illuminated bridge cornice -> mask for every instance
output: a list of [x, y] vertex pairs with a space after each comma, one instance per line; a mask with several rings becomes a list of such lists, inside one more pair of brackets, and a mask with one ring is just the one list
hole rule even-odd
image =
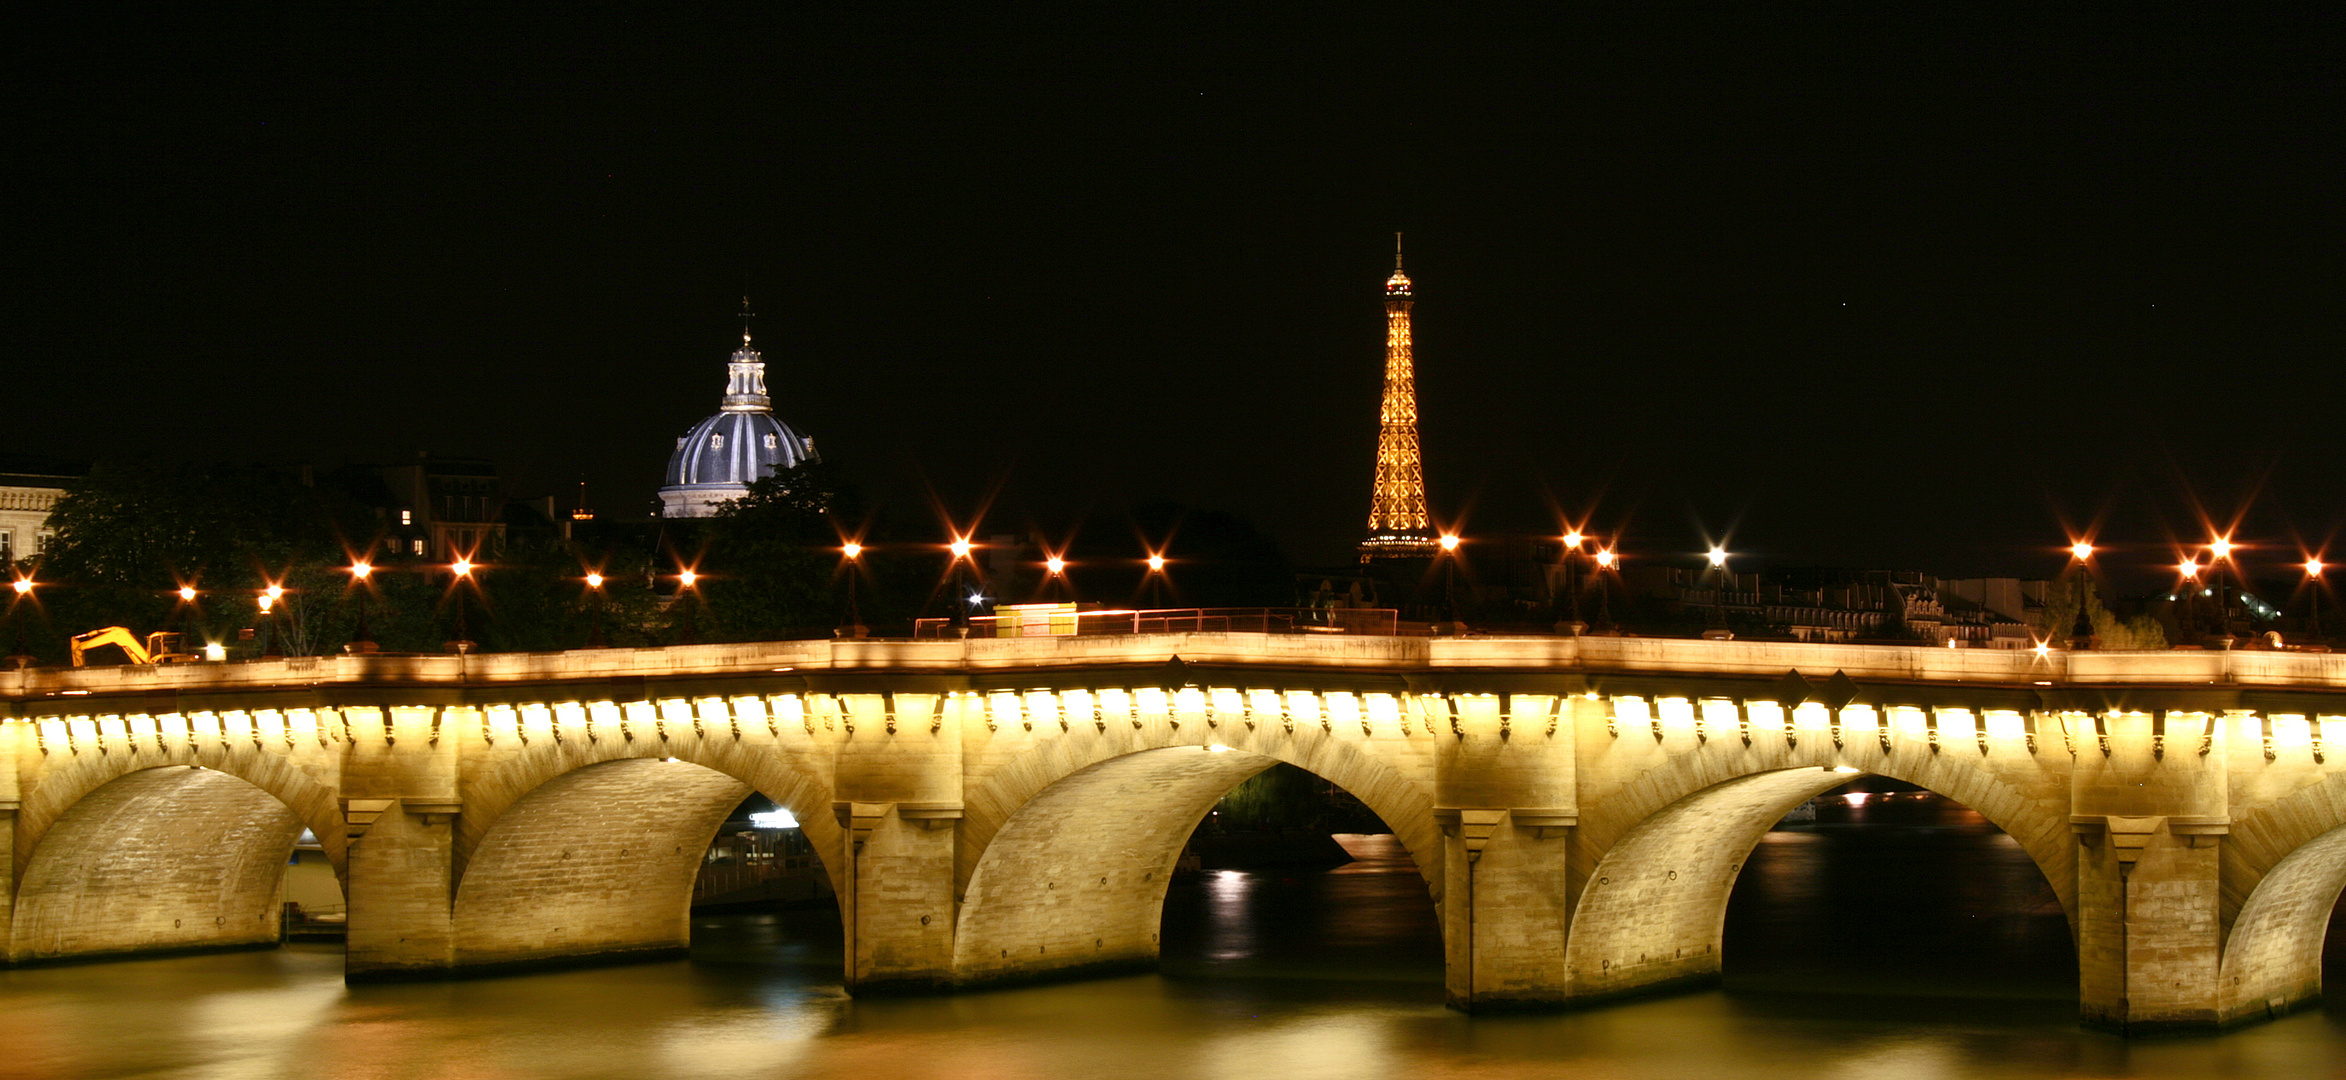
[[[1321, 690], [1403, 694], [1463, 693], [1549, 694], [1761, 700], [1787, 698], [1786, 673], [1798, 672], [1814, 701], [1840, 696], [1856, 704], [2035, 709], [2329, 709], [2346, 693], [2346, 655], [2286, 652], [2057, 652], [2043, 658], [2026, 651], [1621, 638], [1380, 638], [1238, 633], [1186, 633], [1111, 637], [941, 641], [797, 641], [524, 654], [324, 657], [224, 665], [0, 671], [0, 717], [176, 709], [179, 700], [232, 699], [241, 706], [482, 704], [553, 700], [636, 700], [766, 693], [919, 693], [1135, 686]], [[1838, 696], [1825, 689], [1837, 673], [1848, 681]]]

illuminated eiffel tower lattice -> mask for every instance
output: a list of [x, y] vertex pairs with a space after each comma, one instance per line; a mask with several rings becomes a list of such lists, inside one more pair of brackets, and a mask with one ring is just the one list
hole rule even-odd
[[1387, 333], [1386, 356], [1376, 469], [1366, 536], [1359, 546], [1363, 563], [1376, 558], [1429, 558], [1438, 551], [1438, 539], [1429, 519], [1417, 423], [1411, 331], [1412, 283], [1402, 270], [1400, 234], [1396, 233], [1395, 271], [1385, 284]]

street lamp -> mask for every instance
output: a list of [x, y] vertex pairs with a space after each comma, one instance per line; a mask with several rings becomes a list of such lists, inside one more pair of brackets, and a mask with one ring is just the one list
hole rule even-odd
[[1460, 537], [1454, 534], [1444, 533], [1437, 538], [1437, 543], [1442, 553], [1444, 570], [1444, 603], [1451, 633], [1458, 632], [1460, 621], [1455, 586], [1455, 578], [1457, 558], [1456, 554], [1461, 542]]
[[368, 619], [368, 602], [374, 568], [371, 563], [362, 558], [354, 561], [349, 569], [357, 595], [356, 629], [351, 641], [344, 646], [346, 652], [352, 654], [367, 654], [377, 652], [379, 647], [369, 634]]
[[2308, 578], [2309, 590], [2309, 635], [2318, 642], [2321, 634], [2319, 619], [2320, 595], [2324, 587], [2323, 574], [2326, 566], [2318, 556], [2309, 556], [2304, 566]]
[[684, 604], [684, 620], [680, 644], [690, 645], [696, 643], [695, 624], [695, 608], [697, 604], [697, 582], [700, 576], [693, 570], [687, 567], [680, 570], [677, 576], [679, 584], [679, 600]]
[[1615, 569], [1618, 557], [1612, 548], [1599, 548], [1592, 557], [1597, 569], [1596, 580], [1600, 597], [1599, 627], [1611, 631], [1610, 596], [1611, 586], [1610, 575]]
[[1725, 571], [1730, 553], [1722, 546], [1713, 543], [1707, 551], [1706, 558], [1710, 570], [1718, 579], [1713, 589], [1712, 622], [1715, 628], [1725, 628], [1724, 597], [1726, 577]]
[[964, 564], [974, 564], [973, 552], [974, 545], [966, 535], [956, 534], [947, 546], [950, 553], [949, 574], [951, 595], [949, 606], [949, 624], [954, 630], [954, 636], [965, 638], [969, 635], [969, 603], [964, 582]]
[[1056, 553], [1048, 553], [1044, 563], [1046, 575], [1042, 590], [1047, 600], [1056, 598], [1064, 592], [1072, 600], [1072, 589], [1066, 577], [1067, 560], [1061, 555]]
[[451, 587], [455, 594], [457, 609], [456, 639], [446, 644], [449, 649], [460, 654], [469, 653], [475, 649], [475, 643], [468, 638], [467, 591], [472, 582], [472, 574], [476, 567], [467, 556], [460, 556], [449, 566], [452, 576]]
[[1161, 610], [1164, 606], [1163, 591], [1168, 561], [1160, 552], [1152, 551], [1146, 558], [1147, 572], [1144, 576], [1148, 586], [1152, 603]]
[[599, 572], [590, 570], [583, 579], [589, 591], [590, 599], [590, 631], [586, 647], [598, 649], [607, 647], [603, 629], [604, 607], [605, 596], [603, 590], [605, 579]]
[[8, 660], [11, 667], [21, 669], [31, 666], [33, 659], [24, 642], [22, 618], [17, 614], [20, 603], [32, 597], [36, 582], [31, 578], [20, 574], [11, 583], [11, 593], [8, 611], [11, 622], [15, 624], [16, 640]]
[[277, 658], [282, 655], [276, 624], [275, 607], [286, 591], [280, 586], [273, 583], [262, 589], [257, 601], [261, 624], [259, 630], [262, 645], [261, 658], [266, 659]]
[[2231, 635], [2231, 626], [2228, 609], [2227, 586], [2222, 573], [2222, 565], [2229, 562], [2236, 546], [2225, 536], [2216, 536], [2208, 545], [2210, 555], [2209, 570], [2215, 603], [2217, 635], [2228, 641]]
[[1587, 625], [1582, 616], [1582, 605], [1577, 578], [1577, 563], [1584, 554], [1583, 545], [1587, 539], [1579, 529], [1573, 528], [1562, 537], [1565, 546], [1562, 558], [1565, 571], [1565, 590], [1567, 594], [1570, 617], [1565, 627], [1574, 637], [1585, 631]]
[[868, 628], [862, 624], [857, 599], [858, 578], [860, 574], [860, 557], [865, 549], [858, 541], [844, 541], [840, 549], [846, 564], [847, 584], [847, 622], [835, 633], [841, 637], [861, 639], [868, 636]]
[[[2091, 650], [2094, 646], [2095, 633], [2087, 602], [2090, 571], [2089, 561], [2096, 549], [2089, 539], [2078, 539], [2068, 548], [2073, 557], [2072, 585], [2077, 607], [2070, 629], [2070, 649], [2074, 651]], [[2053, 627], [2047, 627], [2048, 636], [2056, 631]]]

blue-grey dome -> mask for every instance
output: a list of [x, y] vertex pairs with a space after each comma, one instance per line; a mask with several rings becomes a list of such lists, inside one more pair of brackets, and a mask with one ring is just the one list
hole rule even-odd
[[812, 439], [800, 435], [769, 412], [725, 412], [705, 418], [680, 438], [667, 466], [663, 487], [744, 487], [768, 476], [816, 460]]
[[745, 331], [741, 349], [734, 353], [729, 364], [729, 380], [721, 412], [699, 422], [677, 441], [660, 490], [664, 517], [703, 517], [713, 515], [719, 503], [745, 495], [751, 483], [818, 458], [812, 438], [800, 434], [773, 415], [765, 385], [763, 357], [752, 348]]

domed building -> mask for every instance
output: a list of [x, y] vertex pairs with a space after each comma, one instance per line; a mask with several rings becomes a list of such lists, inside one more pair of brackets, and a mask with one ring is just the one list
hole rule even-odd
[[678, 439], [659, 492], [663, 517], [712, 517], [721, 503], [746, 495], [751, 483], [802, 464], [819, 460], [811, 437], [803, 436], [772, 414], [761, 354], [751, 347], [751, 336], [745, 326], [741, 348], [732, 354], [728, 367], [728, 384], [720, 412], [699, 422]]

